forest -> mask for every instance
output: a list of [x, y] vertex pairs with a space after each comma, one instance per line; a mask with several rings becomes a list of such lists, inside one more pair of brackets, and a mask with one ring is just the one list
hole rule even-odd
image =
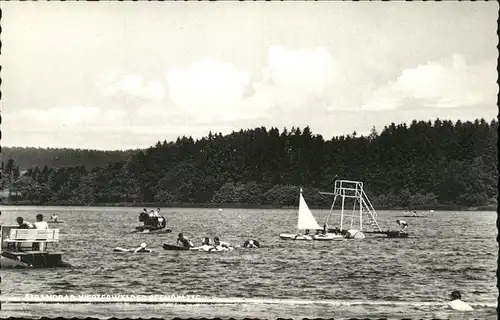
[[53, 168], [76, 166], [84, 166], [89, 169], [106, 166], [110, 163], [121, 161], [125, 161], [132, 155], [138, 152], [138, 150], [114, 151], [91, 150], [83, 149], [55, 148], [11, 147], [2, 147], [1, 150], [3, 161], [12, 159], [21, 170], [30, 168], [38, 167], [42, 168], [46, 166]]
[[342, 179], [362, 181], [366, 192], [375, 208], [404, 208], [408, 209], [431, 208], [463, 208], [496, 206], [498, 193], [497, 146], [498, 120], [488, 122], [483, 119], [464, 122], [437, 119], [433, 121], [415, 121], [409, 124], [391, 124], [383, 128], [379, 134], [374, 127], [368, 136], [359, 136], [355, 133], [325, 140], [321, 135], [313, 134], [309, 127], [285, 129], [263, 127], [224, 134], [214, 133], [197, 140], [183, 136], [174, 141], [158, 141], [155, 146], [139, 151], [109, 154], [93, 165], [77, 160], [82, 151], [75, 151], [72, 162], [67, 162], [63, 165], [26, 166], [13, 156], [3, 165], [2, 188], [17, 191], [9, 198], [11, 204], [42, 204], [79, 205], [113, 204], [175, 206], [186, 205], [265, 206], [297, 206], [299, 188], [303, 187], [305, 200], [313, 207], [328, 207], [332, 201], [331, 197], [320, 195], [319, 191], [333, 191], [334, 181]]

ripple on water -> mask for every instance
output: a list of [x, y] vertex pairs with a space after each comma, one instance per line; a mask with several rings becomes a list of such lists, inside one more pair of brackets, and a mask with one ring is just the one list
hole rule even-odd
[[[68, 223], [60, 226], [62, 240], [58, 249], [65, 251], [65, 259], [76, 267], [69, 269], [31, 270], [2, 270], [2, 295], [17, 295], [46, 293], [107, 294], [194, 294], [204, 296], [229, 297], [289, 298], [403, 301], [445, 301], [453, 288], [461, 290], [466, 300], [486, 302], [495, 301], [497, 290], [495, 286], [498, 246], [496, 242], [495, 213], [465, 212], [434, 212], [430, 218], [409, 222], [413, 238], [402, 239], [368, 238], [362, 241], [310, 242], [293, 242], [280, 240], [277, 234], [295, 230], [296, 210], [254, 210], [172, 209], [163, 209], [174, 230], [172, 234], [145, 235], [128, 233], [137, 222], [137, 213], [131, 208], [55, 208], [5, 207], [0, 218], [1, 223], [11, 222], [19, 215], [32, 219], [40, 209], [56, 213]], [[232, 252], [210, 254], [195, 252], [165, 251], [160, 247], [164, 243], [175, 243], [177, 232], [182, 232], [196, 242], [207, 236], [211, 237], [220, 236], [224, 240], [240, 245], [248, 238], [257, 238], [266, 247], [256, 250], [238, 249]], [[323, 312], [321, 308], [295, 308], [287, 306], [284, 310], [290, 315], [332, 317], [331, 310]], [[112, 253], [114, 246], [133, 248], [145, 241], [155, 252], [147, 255]], [[383, 315], [387, 307], [374, 306], [364, 307], [357, 306], [346, 310], [337, 307], [337, 314], [351, 316], [358, 307], [364, 317], [368, 314]], [[398, 212], [379, 211], [380, 224], [391, 228]], [[266, 318], [276, 314], [277, 306], [263, 306], [260, 310], [254, 306], [252, 311]], [[128, 315], [153, 316], [161, 313], [128, 310]], [[312, 210], [319, 222], [325, 220], [328, 210]], [[225, 315], [232, 315], [239, 306], [221, 307]], [[212, 316], [207, 310], [215, 308], [200, 307], [200, 314]], [[83, 307], [82, 315], [93, 313]], [[194, 309], [185, 307], [187, 314]], [[102, 224], [107, 226], [103, 233]], [[240, 318], [243, 312], [234, 316]]]

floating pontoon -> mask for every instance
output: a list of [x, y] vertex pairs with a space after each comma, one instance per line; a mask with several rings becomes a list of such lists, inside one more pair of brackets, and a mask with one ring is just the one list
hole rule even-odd
[[[337, 200], [341, 200], [340, 223], [340, 229], [328, 229], [328, 232], [340, 233], [344, 235], [348, 238], [365, 238], [364, 233], [379, 234], [384, 234], [391, 238], [402, 237], [407, 237], [407, 233], [403, 234], [398, 231], [382, 231], [377, 221], [377, 214], [375, 210], [363, 189], [363, 183], [358, 181], [342, 180], [336, 180], [334, 187], [334, 192], [320, 192], [320, 194], [327, 195], [333, 195], [334, 199], [328, 216], [326, 220], [327, 225], [334, 211]], [[344, 228], [344, 222], [350, 218], [350, 224], [348, 228]], [[352, 211], [346, 205], [346, 200], [352, 204]], [[366, 228], [366, 221], [368, 221], [368, 231]]]
[[18, 226], [1, 226], [2, 248], [0, 259], [1, 268], [32, 268], [55, 267], [69, 267], [70, 265], [62, 260], [62, 252], [50, 251], [46, 249], [49, 244], [56, 244], [59, 240], [59, 229], [18, 229]]

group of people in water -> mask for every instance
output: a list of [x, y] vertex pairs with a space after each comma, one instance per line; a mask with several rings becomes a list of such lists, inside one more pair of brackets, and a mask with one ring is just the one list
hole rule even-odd
[[155, 210], [150, 210], [149, 213], [145, 207], [142, 212], [139, 215], [139, 221], [144, 223], [144, 227], [145, 226], [156, 228], [162, 228], [166, 227], [166, 223], [167, 223], [166, 219], [164, 217], [160, 216], [160, 207]]
[[[211, 241], [209, 237], [205, 237], [202, 241], [201, 246], [195, 246], [192, 241], [185, 237], [183, 233], [179, 233], [178, 238], [176, 244], [181, 244], [185, 248], [189, 248], [190, 250], [211, 251], [224, 251], [233, 250], [232, 246], [229, 242], [221, 241], [219, 237], [214, 237], [213, 242]], [[260, 248], [260, 243], [256, 240], [251, 239], [246, 241], [243, 245], [243, 247], [248, 248]]]

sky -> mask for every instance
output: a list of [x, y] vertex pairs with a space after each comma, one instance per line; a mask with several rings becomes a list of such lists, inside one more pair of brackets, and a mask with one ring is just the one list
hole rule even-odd
[[164, 140], [171, 141], [180, 136], [204, 137], [211, 131], [225, 133], [264, 126], [282, 129], [309, 125], [313, 133], [322, 135], [325, 139], [353, 133], [368, 134], [373, 126], [379, 132], [386, 126], [416, 120], [448, 119], [465, 121], [480, 118], [490, 121], [497, 116], [497, 22], [498, 2], [386, 2], [380, 3], [338, 2], [224, 2], [0, 2], [2, 10], [1, 84], [2, 146], [61, 147], [110, 150], [145, 148]]

